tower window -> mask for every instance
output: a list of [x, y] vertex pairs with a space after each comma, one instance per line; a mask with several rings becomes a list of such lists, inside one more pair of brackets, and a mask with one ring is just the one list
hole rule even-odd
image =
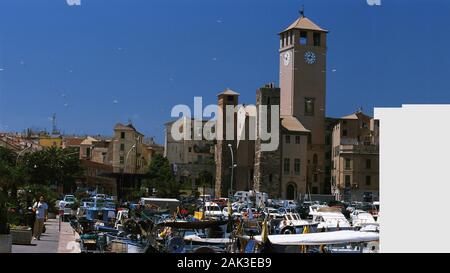
[[125, 138], [125, 132], [121, 132], [120, 138], [123, 139]]
[[347, 131], [345, 128], [342, 133], [343, 136], [347, 136]]
[[366, 159], [366, 169], [371, 169], [371, 160], [370, 159]]
[[366, 176], [365, 179], [365, 184], [368, 186], [372, 185], [371, 184], [371, 176]]
[[295, 136], [295, 144], [300, 144], [300, 136]]
[[317, 154], [314, 154], [313, 157], [313, 164], [316, 165], [318, 164], [318, 158]]
[[351, 159], [346, 158], [345, 161], [345, 168], [346, 170], [350, 170], [351, 168]]
[[300, 45], [307, 45], [307, 32], [303, 31], [301, 31], [300, 34]]
[[318, 32], [314, 32], [313, 34], [313, 38], [314, 46], [321, 46], [321, 34]]
[[232, 96], [228, 96], [227, 98], [228, 102], [233, 102], [234, 101], [234, 97]]
[[284, 174], [288, 175], [290, 172], [290, 160], [289, 158], [285, 158], [284, 161]]
[[315, 99], [313, 98], [305, 98], [305, 115], [313, 116], [314, 114], [314, 109]]
[[290, 135], [285, 135], [285, 142], [286, 144], [290, 144]]
[[294, 159], [294, 171], [296, 175], [299, 175], [300, 173], [300, 159]]
[[351, 183], [351, 179], [350, 175], [345, 175], [345, 187], [348, 188], [350, 187]]
[[125, 146], [122, 142], [122, 144], [120, 144], [120, 151], [124, 151], [125, 150]]

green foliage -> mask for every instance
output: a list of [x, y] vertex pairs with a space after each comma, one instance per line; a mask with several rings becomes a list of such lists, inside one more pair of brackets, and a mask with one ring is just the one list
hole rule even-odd
[[161, 155], [156, 155], [152, 160], [149, 167], [148, 171], [146, 175], [145, 184], [148, 188], [155, 188], [159, 197], [178, 197], [180, 188], [180, 184], [176, 181], [171, 167], [167, 159]]
[[53, 185], [56, 183], [62, 183], [65, 190], [70, 191], [77, 177], [81, 176], [83, 170], [80, 164], [76, 149], [63, 149], [52, 147], [43, 150], [28, 154], [22, 160], [27, 169], [31, 175], [30, 180], [32, 184]]

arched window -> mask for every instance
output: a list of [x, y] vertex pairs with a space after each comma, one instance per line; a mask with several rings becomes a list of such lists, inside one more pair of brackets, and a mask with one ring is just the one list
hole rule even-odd
[[296, 185], [293, 183], [291, 183], [287, 185], [286, 192], [286, 199], [289, 200], [295, 200], [296, 198]]
[[313, 157], [313, 164], [316, 165], [318, 164], [318, 159], [317, 154], [314, 154]]

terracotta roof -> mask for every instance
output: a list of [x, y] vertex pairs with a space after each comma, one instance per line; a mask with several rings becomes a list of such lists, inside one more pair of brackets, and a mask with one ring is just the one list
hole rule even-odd
[[363, 112], [359, 111], [356, 112], [346, 116], [341, 117], [340, 119], [352, 120], [356, 120], [360, 118], [360, 116], [361, 116], [365, 117], [370, 118], [370, 116], [365, 115]]
[[328, 31], [323, 29], [306, 17], [300, 17], [287, 28], [282, 32], [284, 32], [293, 29], [297, 29], [310, 30], [317, 31], [328, 32]]
[[136, 130], [136, 129], [131, 123], [127, 125], [125, 125], [121, 123], [117, 123], [115, 127], [114, 126], [114, 130], [118, 130], [135, 131], [137, 133], [141, 135], [144, 135]]
[[113, 128], [116, 130], [131, 130], [136, 131], [136, 130], [132, 124], [125, 125], [121, 123], [117, 123], [115, 127]]
[[96, 139], [89, 136], [87, 138], [82, 141], [80, 145], [91, 145], [94, 143], [92, 142], [97, 142], [97, 140]]
[[239, 96], [240, 94], [228, 88], [227, 89], [218, 94], [218, 96], [221, 95], [232, 95]]
[[69, 138], [64, 138], [65, 145], [68, 146], [78, 146], [82, 143], [85, 138], [73, 137]]
[[300, 132], [309, 133], [310, 131], [311, 130], [306, 129], [303, 125], [296, 117], [292, 116], [281, 116], [281, 123], [282, 127], [289, 131], [296, 132]]

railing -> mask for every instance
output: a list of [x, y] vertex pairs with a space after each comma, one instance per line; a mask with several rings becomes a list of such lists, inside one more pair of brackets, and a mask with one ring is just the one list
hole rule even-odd
[[364, 154], [379, 154], [379, 146], [377, 145], [364, 145], [358, 144], [360, 145], [340, 145], [339, 148], [339, 152], [341, 153], [345, 153]]

